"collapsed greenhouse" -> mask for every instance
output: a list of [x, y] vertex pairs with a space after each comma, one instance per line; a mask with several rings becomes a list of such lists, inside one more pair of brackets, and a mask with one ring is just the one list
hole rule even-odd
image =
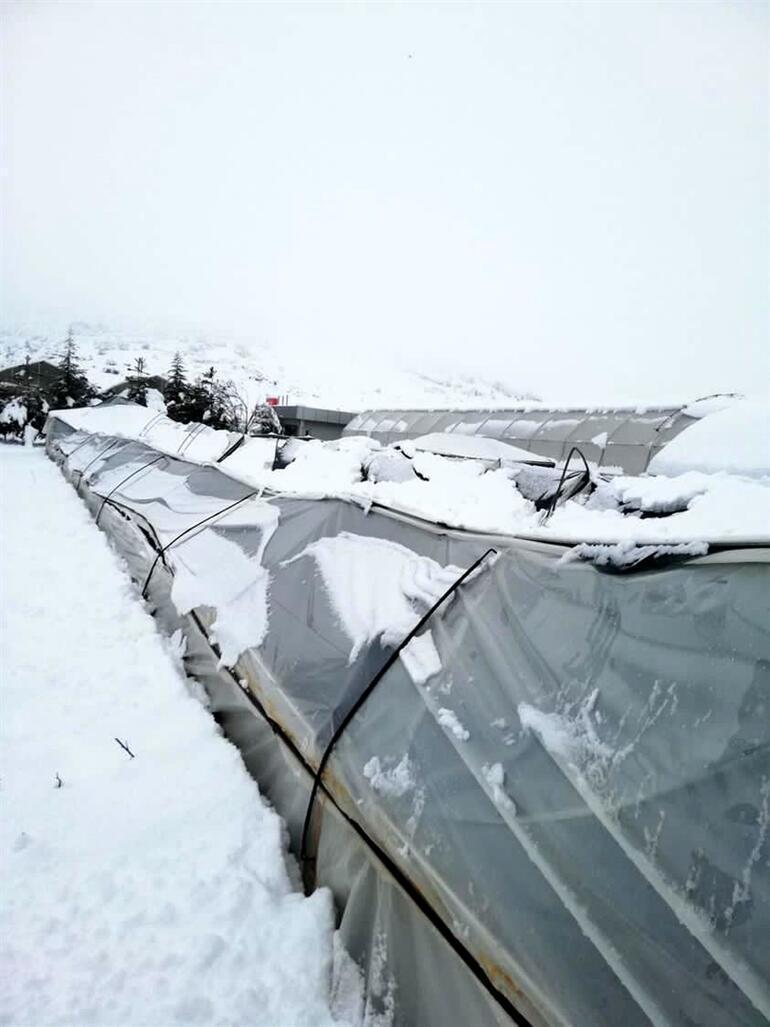
[[344, 429], [346, 436], [366, 435], [385, 443], [397, 442], [436, 432], [500, 439], [537, 454], [559, 460], [566, 458], [571, 446], [579, 445], [587, 458], [602, 466], [616, 466], [628, 473], [642, 473], [650, 461], [665, 445], [700, 418], [704, 410], [716, 407], [731, 397], [709, 397], [686, 405], [649, 408], [609, 408], [592, 410], [569, 408], [546, 408], [541, 404], [504, 410], [367, 410], [353, 417]]
[[351, 495], [293, 491], [243, 481], [243, 446], [225, 433], [152, 421], [129, 437], [110, 430], [112, 415], [90, 419], [72, 411], [50, 415], [46, 446], [128, 564], [164, 631], [185, 634], [187, 672], [206, 687], [212, 712], [285, 822], [308, 889], [325, 884], [336, 899], [342, 943], [364, 972], [370, 1024], [760, 1025], [770, 1017], [770, 549], [767, 538], [696, 547], [662, 546], [651, 561], [578, 560], [561, 540], [464, 529]]

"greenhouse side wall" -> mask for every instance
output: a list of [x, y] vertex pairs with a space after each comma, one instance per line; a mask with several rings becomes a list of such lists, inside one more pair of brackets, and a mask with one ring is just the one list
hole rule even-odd
[[[441, 1025], [458, 1022], [492, 1026], [528, 1020], [516, 1013], [512, 1019], [471, 971], [340, 811], [335, 803], [322, 796], [320, 809], [324, 810], [316, 840], [318, 884], [332, 889], [339, 914], [339, 929], [343, 945], [364, 972], [367, 1026], [376, 1027], [416, 1024]], [[162, 490], [193, 480], [185, 504], [193, 522], [208, 508], [218, 509], [237, 496], [252, 492], [219, 472], [167, 458], [154, 465], [159, 454], [140, 443], [97, 437], [87, 438], [57, 421], [50, 426], [47, 450], [82, 497], [124, 559], [135, 581], [143, 585], [157, 553], [150, 541], [158, 538], [149, 518], [148, 495], [157, 501], [156, 520], [159, 525], [158, 509], [170, 514]], [[290, 743], [304, 744], [292, 716], [287, 714], [285, 736], [278, 735], [253, 700], [260, 684], [253, 667], [240, 660], [234, 676], [222, 668], [207, 635], [214, 613], [205, 607], [181, 616], [170, 599], [171, 576], [161, 567], [153, 576], [148, 597], [163, 632], [184, 631], [187, 645], [184, 661], [187, 673], [205, 686], [214, 716], [239, 750], [262, 790], [286, 821], [292, 849], [296, 854], [312, 781], [312, 766], [294, 756]], [[130, 510], [118, 490], [104, 506], [104, 497], [129, 475], [136, 475], [125, 485], [136, 509]], [[200, 492], [201, 472], [210, 496]], [[531, 1023], [544, 1023], [533, 1008]], [[84, 466], [94, 479], [81, 480]], [[239, 680], [253, 685], [253, 691], [238, 684]], [[74, 455], [69, 460], [61, 445]]]
[[340, 910], [343, 942], [366, 972], [371, 1022], [418, 1024], [529, 1022], [535, 1024], [657, 1023], [760, 1024], [770, 1011], [766, 950], [770, 933], [769, 840], [770, 577], [767, 551], [739, 552], [621, 576], [563, 558], [562, 548], [442, 529], [342, 501], [262, 496], [211, 466], [196, 466], [130, 442], [57, 430], [54, 422], [47, 444], [145, 588], [165, 631], [183, 628], [188, 639], [187, 668], [208, 689], [214, 713], [287, 823], [294, 851], [298, 851], [313, 771], [337, 726], [399, 641], [398, 631], [366, 635], [373, 580], [396, 610], [399, 589], [422, 611], [438, 587], [478, 559], [493, 541], [499, 554], [462, 586], [392, 666], [337, 743], [310, 826], [317, 881], [332, 888]]

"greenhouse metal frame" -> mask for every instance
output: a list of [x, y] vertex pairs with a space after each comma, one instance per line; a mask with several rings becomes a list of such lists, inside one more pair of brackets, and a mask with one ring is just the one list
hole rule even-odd
[[[621, 574], [578, 561], [564, 562], [564, 546], [451, 530], [378, 507], [366, 511], [353, 502], [260, 492], [228, 475], [227, 464], [200, 466], [133, 441], [75, 431], [53, 416], [46, 446], [126, 561], [165, 631], [184, 630], [186, 669], [205, 686], [215, 716], [288, 826], [292, 849], [299, 852], [313, 782], [330, 739], [402, 640], [379, 637], [352, 647], [328, 569], [355, 591], [373, 583], [369, 562], [384, 545], [389, 558], [448, 581], [493, 549], [388, 668], [334, 744], [311, 816], [308, 841], [314, 881], [333, 890], [343, 945], [364, 971], [369, 1025], [521, 1024], [542, 1025], [650, 1024], [760, 1025], [770, 1017], [770, 772], [770, 549], [724, 549], [702, 557]], [[430, 674], [406, 654], [430, 654]], [[258, 639], [248, 634], [262, 617], [267, 627]], [[427, 613], [427, 602], [415, 593], [415, 612]]]
[[577, 445], [588, 459], [603, 468], [617, 468], [628, 474], [644, 473], [651, 460], [670, 440], [696, 421], [683, 407], [646, 408], [613, 408], [604, 410], [570, 409], [526, 409], [449, 411], [445, 410], [369, 410], [357, 415], [345, 427], [344, 436], [366, 435], [386, 445], [435, 433], [452, 433], [498, 439], [533, 453], [559, 461], [566, 459], [571, 448]]

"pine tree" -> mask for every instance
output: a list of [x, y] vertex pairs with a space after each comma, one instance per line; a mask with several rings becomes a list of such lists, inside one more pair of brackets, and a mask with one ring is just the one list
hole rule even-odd
[[128, 389], [127, 398], [132, 402], [145, 406], [147, 405], [146, 387], [145, 360], [141, 357], [137, 357], [132, 368], [133, 374], [128, 376], [127, 380], [128, 384]]
[[77, 349], [72, 330], [70, 327], [58, 365], [59, 371], [59, 377], [53, 385], [48, 398], [50, 406], [55, 409], [81, 405], [85, 405], [95, 396], [95, 390], [88, 380], [79, 363]]
[[164, 397], [168, 401], [181, 398], [180, 394], [182, 393], [187, 384], [186, 379], [184, 366], [179, 352], [175, 352], [167, 378], [167, 382]]
[[191, 385], [185, 379], [181, 358], [176, 353], [170, 372], [164, 396], [167, 406], [167, 413], [170, 418], [183, 423], [198, 422], [217, 429], [230, 427], [227, 412], [227, 385], [218, 380], [216, 369], [212, 366]]
[[190, 402], [189, 387], [186, 377], [184, 366], [179, 352], [176, 352], [173, 358], [163, 393], [163, 397], [167, 408], [167, 415], [174, 420], [181, 421], [187, 421]]
[[283, 431], [280, 421], [273, 406], [266, 403], [262, 403], [255, 406], [249, 419], [248, 430], [248, 434], [253, 436], [258, 435], [276, 434], [281, 435]]
[[212, 365], [198, 380], [195, 387], [195, 393], [199, 406], [196, 419], [212, 427], [217, 429], [230, 427], [229, 420], [226, 410], [226, 385], [216, 380], [216, 370]]

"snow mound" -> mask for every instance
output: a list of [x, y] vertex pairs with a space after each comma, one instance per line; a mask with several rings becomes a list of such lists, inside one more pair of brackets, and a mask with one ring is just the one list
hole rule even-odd
[[276, 457], [277, 439], [269, 437], [244, 438], [243, 443], [221, 462], [220, 467], [227, 473], [249, 484], [262, 485], [266, 474], [271, 471]]
[[287, 491], [325, 494], [338, 491], [344, 492], [353, 484], [361, 481], [363, 476], [361, 451], [355, 447], [340, 447], [336, 444], [325, 444], [316, 439], [302, 444], [293, 460], [285, 469], [266, 476], [265, 481], [272, 487]]
[[0, 411], [0, 423], [7, 424], [15, 424], [21, 427], [27, 423], [27, 409], [22, 400], [18, 398], [14, 398], [9, 402], [4, 405]]
[[650, 474], [675, 475], [694, 470], [712, 473], [723, 471], [756, 477], [770, 476], [770, 401], [741, 400], [732, 403], [726, 407], [703, 417], [672, 440], [649, 463]]

